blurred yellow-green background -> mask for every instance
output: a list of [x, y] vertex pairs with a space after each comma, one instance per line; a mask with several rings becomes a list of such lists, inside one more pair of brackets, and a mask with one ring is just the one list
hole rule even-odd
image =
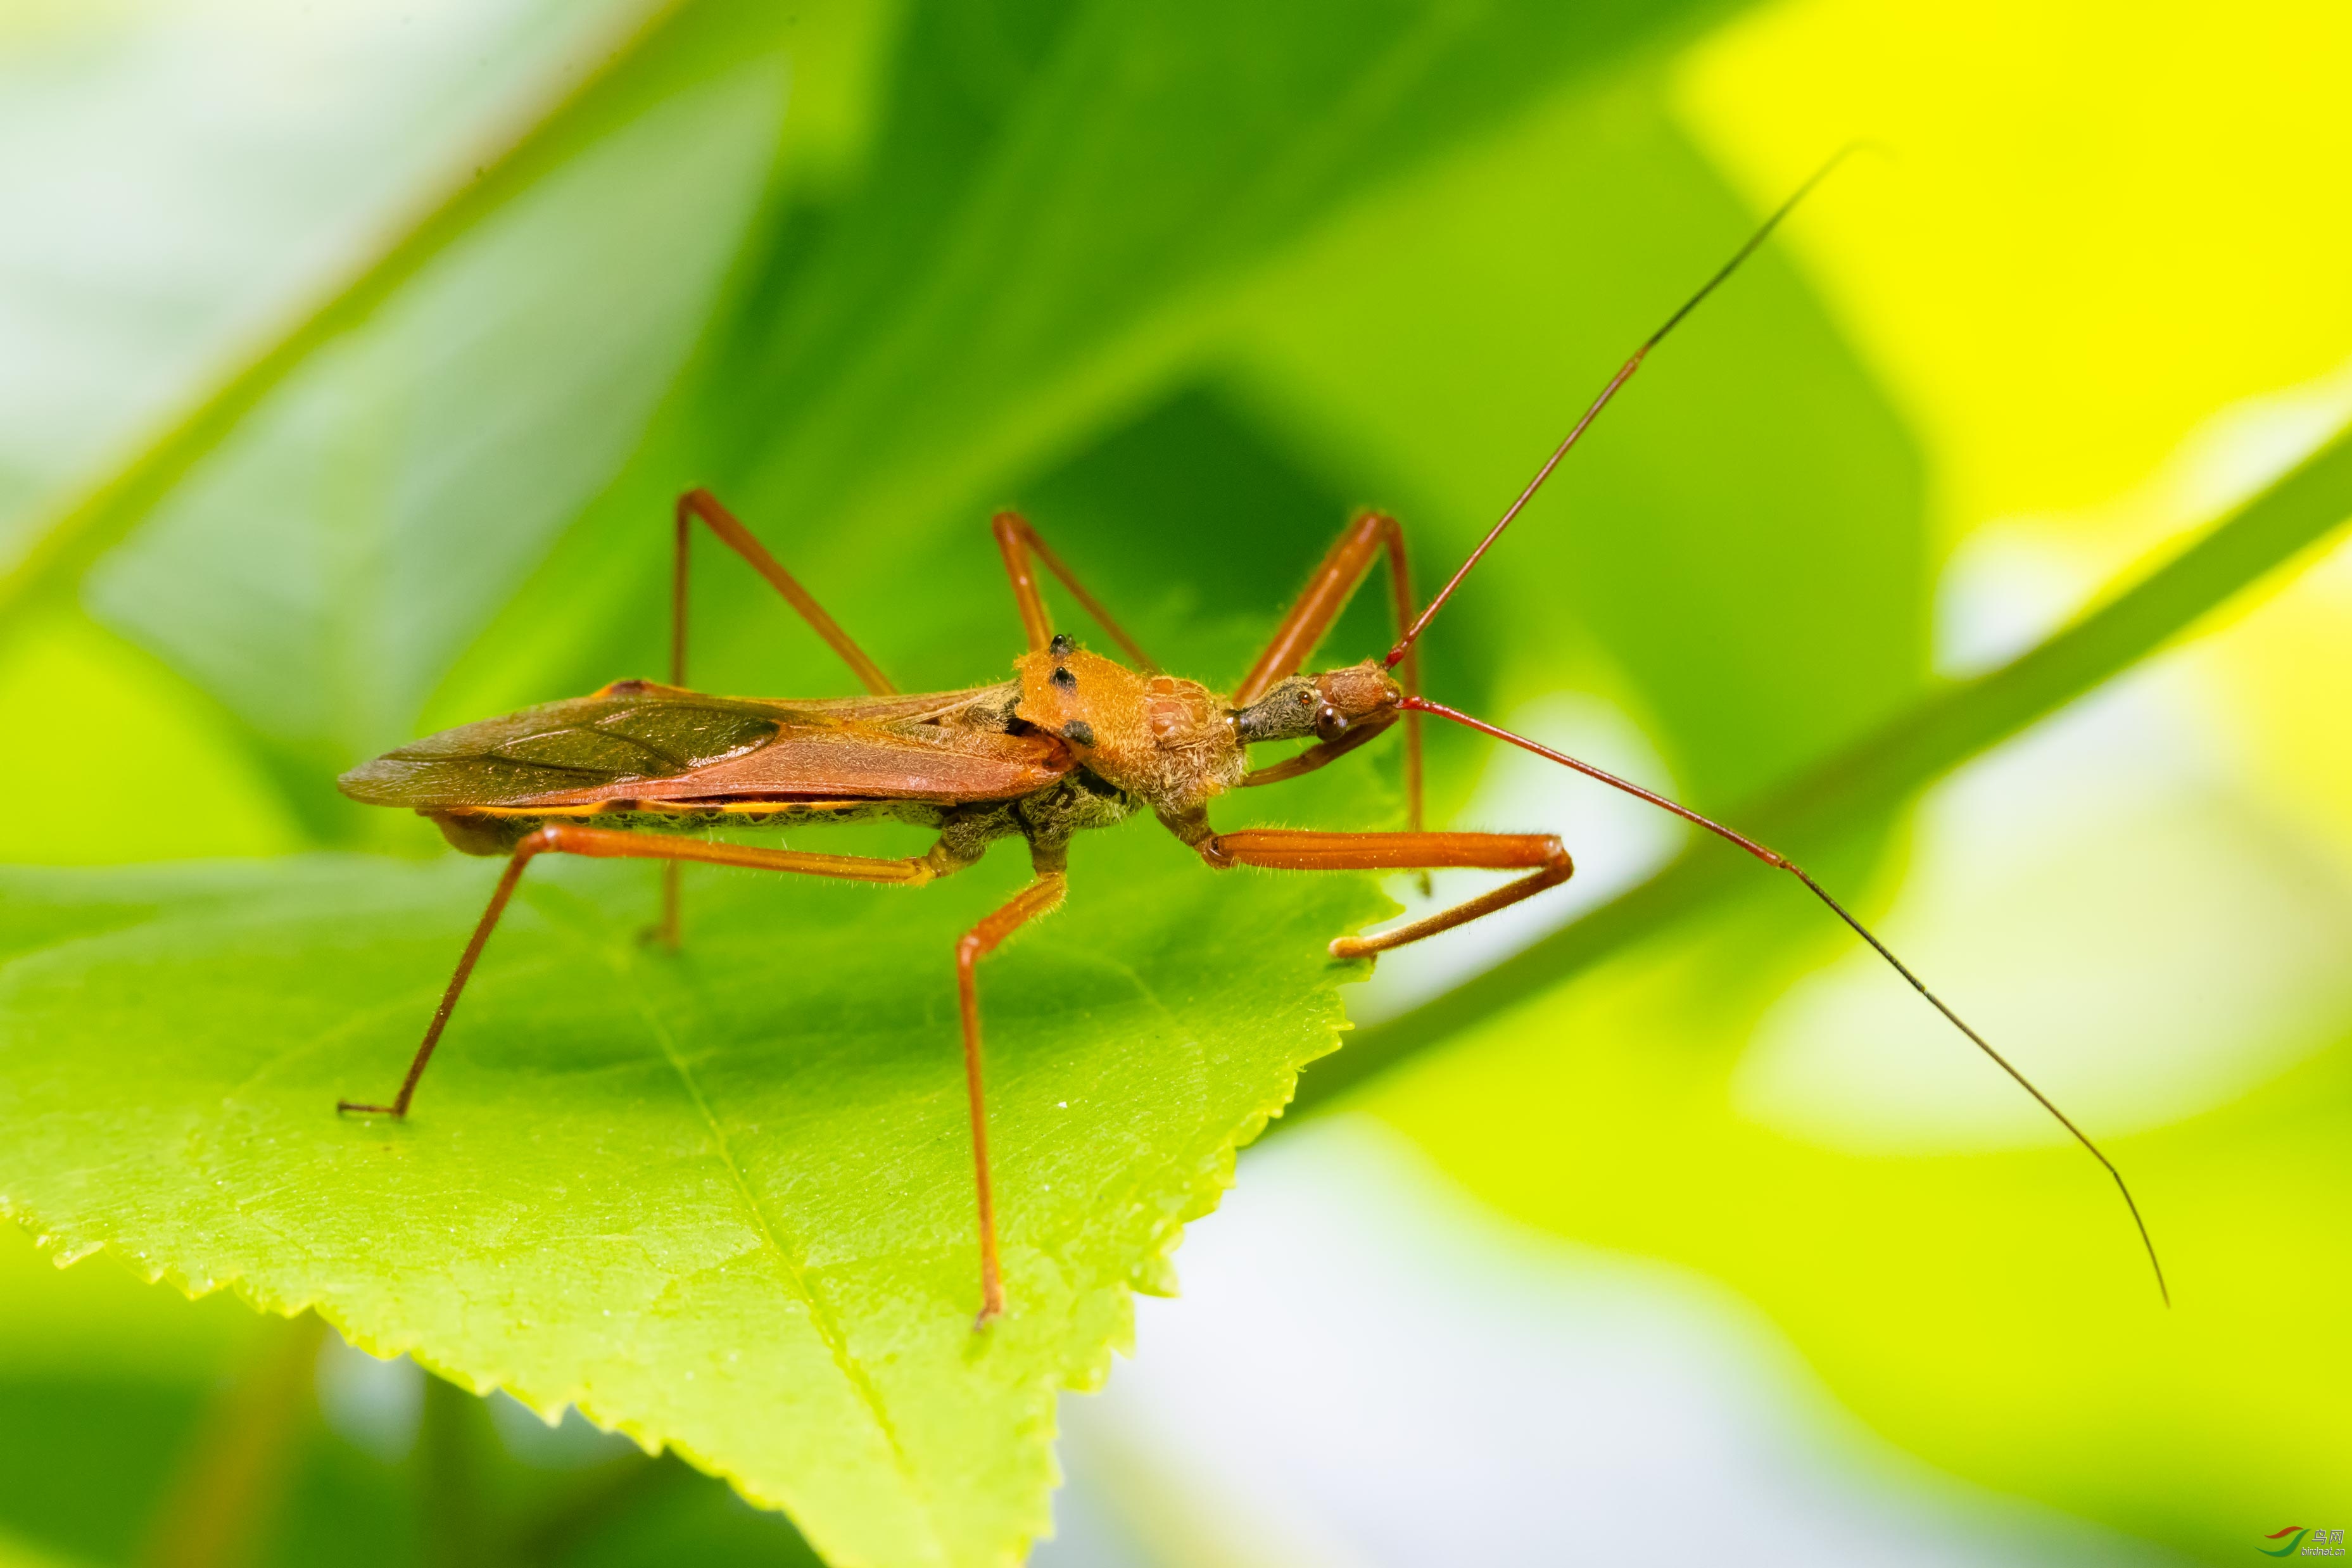
[[[1663, 350], [1431, 638], [1433, 693], [1721, 811], [2036, 641], [2149, 568], [2352, 421], [2351, 14], [2316, 5], [1382, 6], [1301, 16], [1278, 68], [1243, 13], [1138, 25], [1111, 6], [803, 6], [740, 60], [692, 58], [577, 139], [350, 321], [299, 326], [550, 98], [636, 23], [627, 6], [128, 4], [15, 5], [0, 37], [0, 561], [16, 574], [0, 653], [11, 796], [0, 858], [51, 866], [349, 850], [435, 854], [430, 829], [349, 810], [326, 787], [335, 770], [430, 727], [656, 669], [667, 491], [708, 477], [911, 686], [992, 679], [1014, 645], [981, 519], [1013, 500], [1191, 672], [1226, 681], [1352, 504], [1404, 516], [1428, 593], [1628, 350], [1832, 150], [1869, 142]], [[2164, 1310], [2114, 1192], [2077, 1147], [1801, 896], [1769, 879], [1422, 1051], [1251, 1154], [1103, 1395], [1067, 1396], [1056, 1564], [1698, 1561], [1974, 1563], [2242, 1562], [2282, 1526], [2352, 1526], [2352, 1447], [2343, 1436], [2352, 1188], [2352, 559], [2340, 545], [2294, 562], [2149, 661], [1936, 784], [1898, 816], [1803, 849], [1906, 957], [2099, 1138], [2133, 1179], [2173, 1286]], [[21, 1477], [0, 1504], [0, 1562], [457, 1560], [433, 1466], [477, 1466], [484, 1508], [521, 1507], [614, 1460], [577, 1420], [553, 1434], [211, 1298], [192, 1306], [100, 1260], [55, 1275], [12, 1235], [0, 1277], [0, 1436]], [[1464, 826], [1562, 832], [1582, 875], [1523, 917], [1394, 956], [1349, 1005], [1376, 1026], [1657, 868], [1682, 841], [1632, 804], [1451, 734], [1433, 740], [1437, 813]], [[677, 1466], [581, 1531], [507, 1546], [512, 1561], [793, 1561], [797, 1542]], [[794, 692], [838, 679], [740, 582], [711, 574], [710, 685]], [[248, 1438], [281, 1501], [205, 1558], [156, 1533]], [[261, 345], [300, 351], [175, 469], [149, 471]], [[1346, 623], [1347, 658], [1376, 651], [1370, 604]], [[338, 1537], [338, 1514], [377, 1521], [363, 1554]]]

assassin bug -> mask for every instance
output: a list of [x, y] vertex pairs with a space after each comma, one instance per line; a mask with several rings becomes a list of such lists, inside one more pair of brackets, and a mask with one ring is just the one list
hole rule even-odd
[[[1161, 671], [1020, 515], [1002, 511], [992, 522], [1029, 643], [1010, 680], [953, 691], [903, 695], [751, 533], [704, 489], [688, 491], [677, 504], [670, 684], [625, 679], [594, 694], [443, 731], [352, 770], [339, 784], [357, 801], [417, 809], [465, 852], [509, 858], [391, 1104], [339, 1101], [339, 1111], [404, 1116], [471, 972], [530, 860], [545, 852], [665, 861], [660, 938], [677, 942], [679, 863], [690, 861], [878, 883], [920, 885], [971, 866], [1001, 837], [1028, 841], [1034, 880], [961, 939], [955, 955], [974, 1164], [983, 1325], [1003, 1311], [986, 1135], [976, 964], [1018, 929], [1061, 904], [1071, 837], [1147, 810], [1213, 868], [1406, 871], [1471, 868], [1522, 873], [1500, 888], [1387, 931], [1332, 940], [1335, 957], [1363, 957], [1435, 935], [1564, 883], [1573, 865], [1557, 836], [1423, 829], [1420, 719], [1432, 714], [1513, 744], [1661, 807], [1797, 879], [2084, 1146], [2116, 1183], [2168, 1303], [2153, 1242], [2121, 1173], [2086, 1134], [1798, 865], [1774, 851], [1654, 792], [1421, 696], [1414, 647], [1427, 626], [1650, 353], [1755, 251], [1838, 160], [1802, 185], [1621, 366], [1444, 588], [1416, 613], [1401, 524], [1370, 511], [1348, 525], [1232, 697]], [[688, 548], [698, 520], [766, 578], [849, 666], [868, 695], [814, 700], [719, 698], [686, 689]], [[1206, 807], [1220, 794], [1297, 778], [1353, 751], [1402, 721], [1409, 829], [1398, 833], [1213, 829]], [[676, 836], [706, 826], [834, 822], [892, 816], [939, 829], [929, 851], [900, 858], [818, 854]], [[1399, 637], [1384, 658], [1309, 675], [1300, 671], [1364, 579], [1385, 561]], [[1051, 624], [1037, 565], [1056, 576], [1139, 669], [1080, 648]], [[1253, 769], [1249, 746], [1289, 740], [1313, 743], [1286, 760]]]

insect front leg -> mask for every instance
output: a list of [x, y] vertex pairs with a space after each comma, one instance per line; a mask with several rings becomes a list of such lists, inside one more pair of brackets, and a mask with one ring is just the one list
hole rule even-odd
[[1240, 865], [1299, 871], [1424, 870], [1461, 868], [1528, 870], [1531, 874], [1424, 918], [1376, 934], [1334, 938], [1328, 949], [1338, 958], [1366, 956], [1410, 943], [1482, 918], [1568, 880], [1574, 869], [1570, 858], [1556, 836], [1455, 832], [1352, 833], [1250, 828], [1223, 835], [1207, 832], [1202, 820], [1199, 836], [1182, 835], [1213, 868]]
[[1016, 512], [1004, 510], [992, 518], [992, 530], [1004, 561], [1033, 654], [1049, 647], [1055, 630], [1031, 558], [1043, 562], [1121, 648], [1145, 670], [1156, 673], [1162, 668], [1134, 641], [1045, 542], [1033, 525]]
[[[1401, 637], [1414, 620], [1412, 591], [1402, 523], [1383, 512], [1367, 511], [1350, 522], [1327, 553], [1232, 700], [1237, 709], [1257, 701], [1303, 668], [1374, 566], [1385, 559], [1390, 581], [1391, 607]], [[1418, 833], [1423, 823], [1422, 736], [1418, 712], [1405, 714], [1405, 775], [1408, 828]], [[1319, 744], [1287, 763], [1253, 776], [1252, 784], [1270, 784], [1318, 768], [1371, 736], [1360, 733], [1343, 744]], [[1398, 680], [1408, 696], [1419, 695], [1418, 654], [1408, 647], [1399, 661]]]
[[490, 935], [507, 908], [528, 864], [541, 853], [560, 852], [599, 858], [656, 858], [675, 864], [686, 861], [774, 870], [856, 881], [920, 885], [971, 863], [943, 843], [924, 855], [901, 858], [822, 855], [551, 822], [529, 834], [517, 845], [458, 962], [394, 1099], [388, 1105], [338, 1100], [338, 1111], [404, 1117], [420, 1079]]

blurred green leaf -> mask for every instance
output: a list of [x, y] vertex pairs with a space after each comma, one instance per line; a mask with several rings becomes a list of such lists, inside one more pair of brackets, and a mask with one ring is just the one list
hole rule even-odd
[[556, 101], [527, 118], [516, 141], [471, 168], [377, 255], [247, 360], [230, 370], [179, 419], [117, 470], [41, 524], [36, 525], [0, 584], [0, 613], [10, 613], [41, 594], [68, 591], [94, 560], [117, 542], [209, 454], [221, 446], [264, 398], [320, 348], [359, 323], [470, 226], [498, 210], [563, 157], [676, 85], [674, 74], [706, 39], [678, 19], [703, 20], [723, 9], [711, 4], [691, 9], [671, 5], [604, 69], [563, 89]]
[[41, 509], [104, 468], [255, 344], [256, 331], [286, 331], [289, 311], [385, 240], [387, 215], [412, 215], [513, 134], [512, 107], [606, 54], [645, 0], [484, 0], [436, 13], [352, 5], [276, 13], [143, 5], [58, 6], [49, 24], [20, 30], [25, 3], [0, 22], [0, 183], [10, 188], [12, 224], [0, 240], [0, 295], [7, 312], [10, 353], [0, 363], [0, 562], [15, 563], [25, 530], [43, 526]]
[[247, 724], [299, 806], [321, 799], [316, 784], [363, 752], [367, 741], [406, 727], [448, 665], [538, 562], [550, 541], [622, 463], [693, 342], [772, 162], [784, 75], [754, 30], [738, 26], [740, 63], [722, 56], [595, 137], [576, 135], [566, 158], [481, 221], [373, 308], [365, 331], [320, 341], [302, 367], [91, 576], [86, 593], [97, 616], [167, 659]]
[[288, 1312], [312, 1306], [370, 1350], [405, 1352], [472, 1387], [503, 1386], [545, 1410], [566, 1404], [728, 1475], [751, 1498], [783, 1508], [837, 1562], [1005, 1562], [1045, 1525], [1055, 1394], [1098, 1383], [1127, 1331], [1129, 1289], [1163, 1289], [1181, 1223], [1214, 1205], [1242, 1142], [1286, 1100], [1297, 1067], [1337, 1043], [1339, 967], [1322, 943], [1384, 907], [1360, 879], [1161, 878], [1157, 868], [1191, 858], [1164, 837], [1135, 835], [1085, 847], [1073, 868], [1073, 910], [989, 966], [990, 1100], [1013, 1316], [976, 1336], [977, 1263], [950, 954], [956, 936], [1015, 885], [1008, 859], [915, 899], [730, 875], [690, 883], [689, 948], [674, 960], [638, 946], [649, 881], [595, 867], [537, 873], [495, 942], [408, 1126], [337, 1119], [333, 1100], [395, 1079], [484, 892], [486, 867], [341, 860], [7, 877], [12, 956], [0, 975], [0, 1121], [12, 1128], [5, 1209], [70, 1253], [103, 1245], [135, 1268]]
[[[2071, 1142], [1938, 1153], [1834, 1149], [1760, 1122], [1740, 1101], [1736, 1079], [1761, 1017], [1840, 938], [1805, 921], [1801, 892], [1767, 881], [1759, 895], [1696, 912], [1657, 940], [1615, 950], [1568, 984], [1458, 1033], [1449, 1049], [1408, 1060], [1356, 1099], [1417, 1141], [1481, 1202], [1543, 1231], [1701, 1270], [1759, 1305], [1864, 1423], [1941, 1469], [2216, 1563], [2241, 1560], [2258, 1531], [2289, 1521], [2296, 1500], [2340, 1496], [2352, 1474], [2352, 1454], [2318, 1413], [2343, 1375], [2342, 1304], [2352, 1273], [2340, 1237], [2352, 1166], [2334, 1130], [2352, 1108], [2352, 1043], [2344, 1039], [2235, 1104], [2102, 1144], [2129, 1175], [2167, 1262], [2175, 1306], [2160, 1307], [2135, 1234], [2105, 1175]], [[1816, 933], [1792, 949], [1791, 928]]]
[[[318, 1323], [258, 1316], [226, 1290], [193, 1301], [143, 1283], [106, 1258], [61, 1272], [14, 1226], [0, 1227], [0, 1463], [13, 1481], [0, 1495], [0, 1563], [159, 1563], [158, 1543], [173, 1542], [177, 1563], [245, 1562], [262, 1568], [419, 1562], [422, 1537], [433, 1536], [436, 1564], [466, 1560], [500, 1568], [610, 1568], [677, 1562], [775, 1564], [813, 1561], [782, 1517], [748, 1509], [723, 1483], [570, 1420], [555, 1430], [508, 1401], [494, 1406], [401, 1365], [381, 1365], [336, 1344], [319, 1354]], [[285, 1443], [271, 1466], [280, 1485], [226, 1499], [223, 1440], [240, 1416], [276, 1426]], [[477, 1533], [456, 1552], [443, 1534], [454, 1513], [468, 1515]], [[213, 1554], [196, 1539], [188, 1514], [211, 1515]], [[431, 1411], [425, 1423], [403, 1398], [422, 1383]], [[439, 1489], [454, 1482], [467, 1496], [451, 1500]]]
[[[14, 814], [0, 824], [0, 862], [82, 864], [294, 852], [305, 847], [305, 835], [252, 753], [239, 727], [191, 700], [187, 683], [151, 657], [69, 612], [33, 614], [0, 641], [0, 703], [28, 737], [40, 737], [11, 757], [11, 783], [46, 808]], [[132, 734], [149, 757], [170, 757], [170, 810], [156, 809], [151, 773], [134, 780], [121, 765], [125, 737]], [[92, 789], [93, 773], [114, 784], [114, 790]]]
[[761, 458], [746, 479], [746, 499], [796, 517], [824, 517], [846, 527], [953, 504], [1055, 427], [1133, 378], [1132, 361], [1159, 359], [1216, 312], [1205, 298], [1349, 199], [1498, 122], [1566, 72], [1592, 67], [1685, 22], [1691, 7], [1465, 5], [1388, 0], [1265, 9], [1229, 3], [1180, 16], [1103, 5], [1034, 5], [982, 23], [951, 11], [928, 13], [909, 35], [892, 134], [878, 150], [867, 199], [835, 218], [790, 298], [736, 334]]

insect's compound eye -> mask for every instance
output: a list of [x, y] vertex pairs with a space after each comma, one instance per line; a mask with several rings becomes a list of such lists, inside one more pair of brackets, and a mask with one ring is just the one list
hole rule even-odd
[[1074, 651], [1076, 646], [1074, 640], [1065, 634], [1055, 634], [1052, 637], [1049, 646], [1049, 651], [1056, 657], [1066, 656]]
[[1052, 684], [1064, 690], [1074, 690], [1077, 683], [1075, 675], [1066, 667], [1055, 667], [1050, 678]]
[[1326, 705], [1320, 710], [1316, 721], [1316, 733], [1324, 742], [1335, 742], [1349, 729], [1349, 721], [1332, 707]]
[[1096, 737], [1090, 724], [1082, 720], [1072, 721], [1064, 727], [1062, 734], [1065, 739], [1073, 743], [1083, 746], [1091, 747], [1096, 743]]

